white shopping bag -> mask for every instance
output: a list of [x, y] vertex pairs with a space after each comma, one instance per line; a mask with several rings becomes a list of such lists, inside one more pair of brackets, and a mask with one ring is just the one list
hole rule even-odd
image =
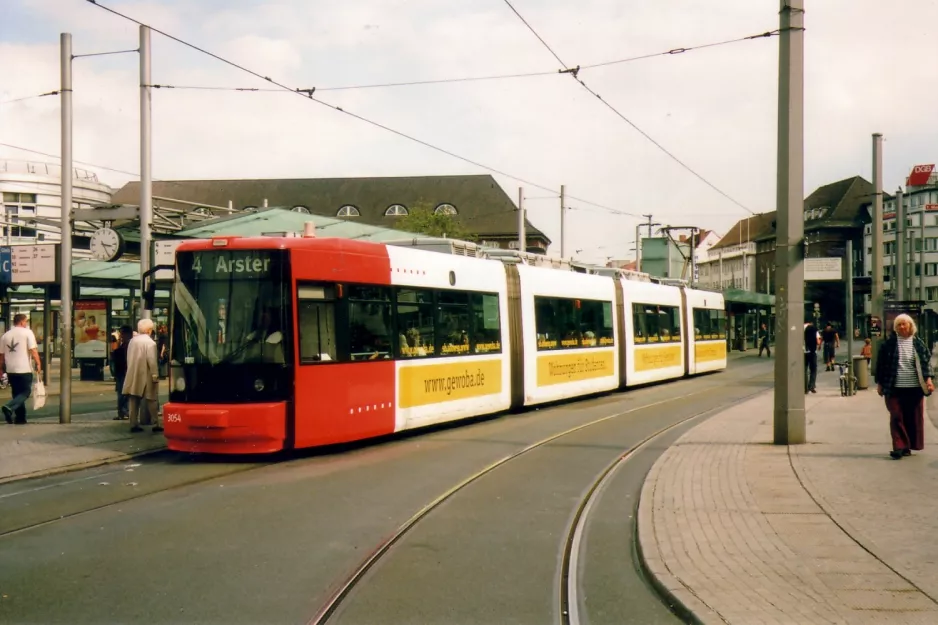
[[35, 383], [34, 383], [32, 395], [33, 401], [32, 410], [40, 410], [45, 404], [46, 400], [46, 390], [44, 384], [41, 379], [37, 379]]

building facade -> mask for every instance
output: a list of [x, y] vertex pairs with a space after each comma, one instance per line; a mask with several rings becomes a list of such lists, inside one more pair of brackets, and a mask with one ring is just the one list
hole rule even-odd
[[[205, 180], [155, 181], [152, 186], [154, 209], [164, 208], [193, 213], [212, 214], [251, 212], [267, 206], [291, 207], [295, 212], [340, 218], [388, 228], [398, 228], [397, 222], [418, 208], [438, 214], [450, 215], [482, 245], [506, 249], [518, 249], [518, 208], [491, 175], [385, 177], [377, 178]], [[546, 253], [551, 240], [526, 219], [525, 238], [528, 252]], [[140, 183], [131, 181], [114, 195], [113, 202], [120, 204], [138, 204]]]
[[[15, 160], [0, 160], [0, 192], [2, 199], [2, 223], [0, 227], [0, 240], [5, 245], [26, 244], [40, 242], [57, 242], [61, 240], [61, 167], [57, 164]], [[114, 190], [99, 181], [95, 173], [79, 168], [73, 168], [73, 207], [78, 208], [109, 203]]]

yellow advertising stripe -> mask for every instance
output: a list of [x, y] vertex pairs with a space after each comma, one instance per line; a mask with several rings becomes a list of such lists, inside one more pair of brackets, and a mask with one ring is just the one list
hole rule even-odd
[[485, 360], [469, 362], [406, 366], [399, 370], [398, 406], [402, 409], [500, 393], [502, 389], [502, 360]]
[[681, 366], [681, 345], [669, 345], [667, 346], [650, 346], [636, 347], [634, 350], [634, 371], [639, 372]]
[[544, 386], [611, 376], [615, 374], [614, 361], [615, 355], [613, 350], [603, 352], [575, 353], [560, 353], [539, 356], [537, 360], [537, 386]]
[[723, 360], [727, 357], [725, 340], [717, 342], [695, 343], [695, 358], [696, 362], [706, 362]]

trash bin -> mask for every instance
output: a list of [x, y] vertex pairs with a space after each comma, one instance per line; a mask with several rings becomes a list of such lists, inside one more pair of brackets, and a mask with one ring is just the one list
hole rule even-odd
[[80, 371], [79, 379], [83, 381], [104, 381], [104, 376], [103, 372], [104, 368], [104, 360], [92, 359], [80, 359], [79, 363]]
[[869, 366], [865, 357], [863, 356], [855, 355], [853, 358], [853, 374], [856, 379], [857, 389], [867, 389], [869, 386], [869, 379], [870, 377]]

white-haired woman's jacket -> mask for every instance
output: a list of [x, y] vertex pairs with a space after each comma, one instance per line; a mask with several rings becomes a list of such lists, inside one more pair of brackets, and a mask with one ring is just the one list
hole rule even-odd
[[147, 334], [138, 334], [128, 343], [127, 358], [127, 373], [122, 390], [123, 394], [136, 396], [154, 400], [158, 398], [158, 372], [157, 347], [156, 342]]

